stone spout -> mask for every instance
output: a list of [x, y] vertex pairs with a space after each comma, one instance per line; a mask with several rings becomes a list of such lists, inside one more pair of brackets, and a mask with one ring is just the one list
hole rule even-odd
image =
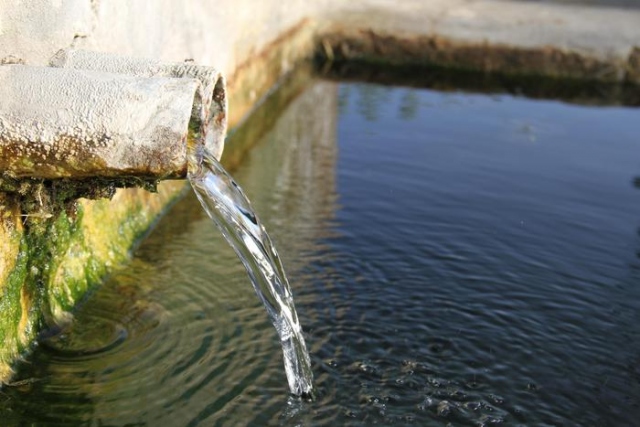
[[51, 67], [36, 67], [14, 64], [0, 66], [0, 176], [12, 178], [71, 179], [136, 177], [148, 179], [183, 178], [187, 170], [187, 145], [198, 137], [218, 156], [222, 153], [226, 131], [226, 100], [224, 79], [215, 69], [187, 63], [168, 64], [150, 60], [121, 57], [90, 52], [63, 50], [51, 60]]

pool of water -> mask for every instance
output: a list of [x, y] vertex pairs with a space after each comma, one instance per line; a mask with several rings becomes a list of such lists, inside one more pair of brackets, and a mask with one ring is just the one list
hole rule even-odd
[[230, 137], [228, 157], [245, 145], [256, 145], [230, 167], [267, 227], [287, 268], [299, 315], [311, 353], [317, 397], [312, 403], [289, 396], [278, 339], [240, 264], [191, 194], [177, 203], [135, 253], [132, 261], [89, 297], [76, 313], [74, 325], [62, 334], [44, 340], [21, 368], [15, 384], [0, 391], [2, 425], [111, 426], [257, 426], [442, 425], [631, 426], [640, 418], [640, 109], [624, 107], [585, 106], [506, 95], [417, 89], [370, 84], [316, 81], [279, 99], [277, 121], [269, 100]]

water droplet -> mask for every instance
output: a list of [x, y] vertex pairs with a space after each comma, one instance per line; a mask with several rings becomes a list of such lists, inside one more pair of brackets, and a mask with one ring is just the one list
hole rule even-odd
[[467, 402], [463, 405], [468, 409], [474, 411], [480, 410], [482, 406], [480, 402], [473, 401], [471, 402]]
[[445, 400], [442, 401], [437, 404], [437, 414], [440, 416], [445, 417], [451, 414], [452, 411], [454, 407], [451, 403]]
[[349, 410], [345, 410], [344, 415], [345, 417], [350, 418], [357, 418], [358, 414], [357, 413], [353, 411], [348, 409]]
[[496, 404], [503, 404], [504, 402], [504, 398], [501, 397], [493, 394], [489, 394], [489, 399], [490, 399]]

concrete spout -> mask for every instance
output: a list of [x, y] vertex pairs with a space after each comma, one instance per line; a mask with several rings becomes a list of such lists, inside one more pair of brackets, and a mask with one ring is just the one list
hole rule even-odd
[[[187, 168], [187, 145], [190, 134], [206, 134], [206, 143], [217, 155], [221, 154], [226, 128], [226, 103], [224, 80], [214, 69], [186, 64], [157, 65], [143, 73], [140, 65], [124, 69], [124, 58], [95, 55], [94, 66], [81, 66], [70, 52], [56, 56], [53, 62], [64, 68], [17, 65], [0, 65], [0, 175], [12, 178], [110, 178], [137, 177], [155, 179], [185, 177]], [[145, 60], [131, 60], [130, 64], [143, 64]]]
[[167, 77], [187, 79], [195, 79], [200, 83], [198, 89], [199, 95], [196, 99], [192, 116], [193, 121], [203, 120], [201, 124], [207, 137], [205, 144], [210, 152], [219, 158], [224, 147], [224, 139], [227, 124], [226, 117], [227, 103], [225, 83], [224, 79], [220, 72], [212, 67], [197, 65], [191, 62], [169, 63], [147, 58], [139, 58], [81, 50], [69, 49], [62, 49], [56, 53], [50, 61], [52, 67], [98, 71], [120, 74], [138, 77]]

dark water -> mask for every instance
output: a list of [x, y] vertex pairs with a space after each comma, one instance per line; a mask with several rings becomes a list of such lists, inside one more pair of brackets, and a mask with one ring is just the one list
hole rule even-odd
[[318, 398], [310, 404], [289, 396], [277, 337], [241, 266], [191, 194], [177, 204], [137, 251], [131, 264], [117, 273], [79, 309], [72, 331], [43, 343], [19, 372], [23, 385], [1, 390], [0, 413], [3, 425], [172, 426], [262, 426], [477, 425], [550, 426], [634, 426], [640, 418], [640, 192], [635, 184], [640, 173], [640, 109], [618, 107], [588, 107], [519, 97], [317, 82], [298, 95], [290, 88], [279, 120], [265, 120], [275, 103], [265, 102], [256, 122], [250, 119], [229, 140], [230, 147], [241, 147], [253, 138], [257, 144], [233, 172], [265, 222], [287, 268], [299, 315], [310, 348]]

